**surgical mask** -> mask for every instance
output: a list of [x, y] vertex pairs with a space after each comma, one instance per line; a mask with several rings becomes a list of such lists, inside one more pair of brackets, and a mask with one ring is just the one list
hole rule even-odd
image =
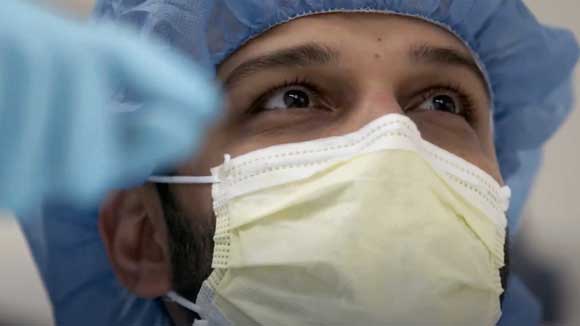
[[493, 178], [476, 166], [422, 139], [416, 125], [404, 115], [390, 114], [377, 119], [358, 131], [347, 135], [299, 143], [273, 146], [230, 159], [211, 170], [212, 177], [153, 177], [150, 181], [174, 183], [212, 183], [213, 208], [217, 219], [212, 267], [214, 271], [203, 284], [195, 304], [171, 292], [168, 297], [200, 315], [206, 325], [495, 325], [501, 314], [499, 298], [502, 292], [500, 270], [504, 263], [505, 217], [510, 195], [509, 188], [500, 186]]

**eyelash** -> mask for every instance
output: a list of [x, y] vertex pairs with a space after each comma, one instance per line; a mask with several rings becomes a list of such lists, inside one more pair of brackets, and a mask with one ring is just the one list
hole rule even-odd
[[442, 84], [428, 87], [416, 93], [416, 94], [420, 94], [421, 103], [427, 100], [439, 92], [450, 92], [454, 93], [459, 101], [459, 105], [463, 108], [463, 112], [461, 114], [469, 123], [473, 123], [475, 116], [475, 102], [472, 96], [466, 91], [464, 89], [460, 84], [452, 82], [448, 82]]
[[[463, 110], [461, 114], [469, 123], [472, 123], [474, 119], [474, 99], [464, 90], [462, 86], [457, 83], [451, 82], [447, 83], [441, 84], [428, 87], [416, 93], [416, 94], [420, 94], [421, 102], [428, 100], [431, 97], [438, 92], [446, 92], [444, 91], [455, 93]], [[315, 94], [321, 94], [321, 89], [307, 78], [299, 77], [292, 80], [287, 80], [277, 85], [270, 88], [254, 102], [247, 111], [248, 114], [257, 114], [261, 112], [263, 104], [272, 96], [277, 92], [285, 88], [293, 86], [299, 86], [310, 90]]]
[[306, 78], [298, 77], [292, 80], [287, 80], [277, 85], [270, 88], [266, 91], [260, 96], [254, 102], [247, 111], [248, 114], [257, 114], [262, 111], [262, 107], [267, 100], [277, 92], [285, 88], [293, 86], [298, 86], [303, 87], [311, 91], [316, 94], [320, 94], [322, 92], [320, 88], [312, 82]]

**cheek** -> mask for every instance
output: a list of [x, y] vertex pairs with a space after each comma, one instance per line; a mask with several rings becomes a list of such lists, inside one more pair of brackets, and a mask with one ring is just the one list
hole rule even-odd
[[211, 193], [211, 185], [179, 185], [174, 188], [180, 206], [184, 211], [184, 215], [191, 219], [192, 224], [199, 225], [215, 225], [215, 219], [213, 211], [213, 205]]
[[297, 109], [288, 111], [276, 110], [261, 113], [254, 116], [241, 118], [224, 127], [224, 131], [228, 134], [224, 137], [220, 151], [222, 161], [224, 152], [234, 157], [257, 150], [277, 145], [302, 142], [343, 134], [347, 132], [341, 128], [344, 122], [340, 122], [340, 116], [335, 113], [320, 109], [304, 110]]
[[501, 184], [504, 184], [499, 171], [499, 167], [493, 151], [488, 149], [489, 145], [488, 142], [490, 130], [481, 130], [484, 128], [472, 128], [463, 118], [449, 114], [440, 112], [420, 112], [409, 114], [410, 118], [416, 123], [424, 139], [456, 155], [477, 166], [490, 175]]
[[176, 171], [178, 175], [197, 176], [211, 176], [211, 168], [221, 165], [223, 163], [225, 154], [229, 154], [227, 147], [230, 138], [227, 131], [228, 129], [221, 124], [212, 128], [207, 134], [201, 143], [199, 149], [185, 162], [179, 165]]
[[[182, 185], [173, 185], [172, 188], [179, 203], [179, 207], [183, 210], [184, 215], [191, 219], [195, 225], [206, 225], [210, 226], [215, 225], [215, 219], [213, 210], [212, 191], [212, 184], [184, 184]], [[190, 159], [178, 167], [176, 174], [183, 176], [211, 176], [210, 169], [223, 163], [225, 151], [226, 135], [221, 126], [215, 126], [208, 134], [200, 147], [199, 151]]]

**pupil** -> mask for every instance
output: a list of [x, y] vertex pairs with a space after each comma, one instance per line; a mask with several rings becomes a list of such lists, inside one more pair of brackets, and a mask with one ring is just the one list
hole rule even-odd
[[289, 90], [291, 91], [287, 91], [284, 95], [284, 102], [287, 107], [302, 108], [306, 108], [310, 105], [308, 96], [304, 91], [298, 90]]
[[456, 108], [455, 104], [453, 100], [450, 96], [444, 95], [438, 95], [433, 98], [433, 102], [435, 110], [447, 112], [452, 113], [456, 113]]

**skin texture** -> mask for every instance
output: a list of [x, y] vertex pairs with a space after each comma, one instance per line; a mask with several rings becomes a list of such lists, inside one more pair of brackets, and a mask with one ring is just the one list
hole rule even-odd
[[[223, 83], [227, 97], [227, 118], [209, 132], [205, 146], [190, 160], [176, 169], [178, 175], [209, 175], [209, 169], [222, 163], [224, 152], [235, 156], [272, 145], [310, 140], [349, 133], [388, 113], [405, 113], [414, 120], [425, 139], [473, 163], [502, 183], [494, 148], [487, 90], [481, 75], [462, 64], [413, 58], [410, 51], [430, 47], [450, 49], [467, 58], [472, 58], [468, 49], [450, 33], [434, 25], [410, 18], [376, 14], [327, 14], [303, 18], [279, 26], [247, 44], [226, 60], [218, 69], [218, 79]], [[170, 239], [159, 194], [154, 184], [146, 184], [141, 187], [116, 192], [103, 204], [100, 219], [101, 234], [117, 277], [127, 288], [139, 296], [149, 298], [161, 296], [173, 288], [171, 251], [168, 243]], [[172, 185], [169, 191], [182, 215], [189, 219], [193, 234], [211, 236], [214, 225], [210, 185]], [[245, 62], [285, 49], [306, 45], [325, 49], [332, 53], [332, 60], [326, 63], [256, 67], [245, 72], [243, 77], [233, 82], [228, 80]], [[284, 93], [297, 88], [309, 95], [311, 106], [306, 108], [259, 110], [264, 106], [283, 103]], [[429, 109], [436, 95], [448, 95], [459, 108], [469, 99], [471, 109], [467, 119], [463, 115]], [[272, 88], [296, 82], [310, 84], [295, 86], [271, 94]], [[201, 261], [202, 266], [192, 267], [204, 274], [209, 272], [209, 261]]]

